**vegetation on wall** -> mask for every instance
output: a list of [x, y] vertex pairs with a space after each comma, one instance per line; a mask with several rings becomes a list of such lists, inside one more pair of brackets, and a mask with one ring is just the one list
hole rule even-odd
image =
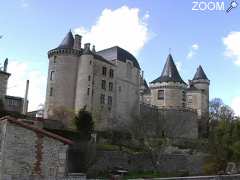
[[94, 121], [93, 121], [91, 113], [86, 110], [86, 105], [85, 107], [79, 110], [78, 114], [74, 117], [73, 122], [77, 130], [78, 131], [80, 132], [82, 136], [88, 140], [92, 139], [91, 138], [91, 135], [94, 131]]

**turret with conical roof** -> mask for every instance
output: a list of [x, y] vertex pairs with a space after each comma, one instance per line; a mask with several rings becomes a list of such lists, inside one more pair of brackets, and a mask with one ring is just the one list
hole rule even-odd
[[171, 54], [169, 54], [160, 77], [159, 77], [150, 83], [150, 87], [152, 96], [153, 96], [151, 104], [161, 107], [173, 107], [178, 108], [185, 107], [185, 91], [187, 87], [187, 85], [182, 79], [178, 71]]
[[77, 40], [76, 42], [71, 31], [71, 29], [66, 35], [57, 48], [53, 49], [48, 52], [49, 63], [48, 76], [47, 87], [46, 102], [45, 104], [46, 108], [45, 113], [45, 117], [51, 117], [55, 109], [59, 107], [64, 107], [68, 109], [74, 109], [75, 103], [74, 99], [75, 95], [76, 84], [75, 82], [77, 78], [78, 63], [80, 55], [82, 54], [82, 50], [80, 48], [80, 44], [81, 36], [77, 36]]
[[74, 44], [74, 38], [72, 33], [71, 30], [70, 30], [60, 44], [57, 48], [73, 48]]
[[197, 71], [194, 76], [193, 80], [208, 80], [208, 79], [204, 71], [203, 70], [201, 65], [199, 65], [199, 68], [198, 66]]
[[209, 87], [210, 82], [201, 65], [198, 66], [200, 67], [198, 67], [196, 72], [193, 78], [190, 82], [190, 85], [196, 87], [196, 88], [202, 90], [207, 92], [205, 93], [208, 93]]
[[151, 83], [155, 83], [160, 82], [160, 83], [165, 82], [177, 82], [181, 83], [186, 84], [182, 79], [181, 76], [180, 76], [176, 66], [174, 62], [171, 54], [168, 55], [168, 56], [162, 72], [160, 77], [151, 82]]
[[204, 71], [201, 65], [200, 64], [192, 80], [189, 81], [190, 88], [188, 89], [187, 96], [190, 97], [191, 97], [191, 103], [189, 104], [190, 108], [196, 109], [197, 110], [199, 131], [199, 135], [203, 137], [204, 136], [206, 136], [208, 131], [209, 103], [209, 89], [210, 81]]

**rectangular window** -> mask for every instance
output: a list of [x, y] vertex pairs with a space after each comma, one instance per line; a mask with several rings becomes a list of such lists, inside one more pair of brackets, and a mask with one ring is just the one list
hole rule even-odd
[[112, 103], [112, 96], [108, 96], [108, 105], [110, 105], [111, 107]]
[[51, 71], [50, 74], [50, 80], [53, 80], [54, 79], [54, 75], [55, 71]]
[[102, 69], [102, 75], [106, 76], [107, 70], [106, 66], [105, 68], [104, 66]]
[[193, 98], [192, 100], [192, 95], [189, 95], [188, 98], [188, 104], [192, 104]]
[[101, 94], [100, 99], [100, 104], [105, 104], [105, 95], [103, 94]]
[[158, 100], [164, 100], [164, 90], [158, 90]]
[[185, 103], [186, 99], [186, 92], [184, 91], [182, 91], [182, 99]]
[[57, 56], [54, 56], [54, 61], [52, 62], [56, 63], [56, 60]]
[[53, 88], [51, 86], [50, 91], [50, 96], [53, 96]]
[[112, 79], [114, 77], [114, 73], [113, 69], [110, 69], [109, 74], [109, 75]]
[[89, 74], [88, 79], [88, 81], [91, 81], [91, 76]]
[[106, 90], [106, 80], [102, 80], [102, 89]]
[[90, 93], [90, 88], [88, 88], [87, 91], [87, 95], [91, 94]]
[[113, 91], [113, 83], [111, 82], [109, 82], [109, 91]]

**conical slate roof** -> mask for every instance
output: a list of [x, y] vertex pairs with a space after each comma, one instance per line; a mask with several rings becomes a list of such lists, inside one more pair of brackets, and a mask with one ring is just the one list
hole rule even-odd
[[195, 75], [194, 76], [193, 80], [208, 80], [207, 76], [206, 75], [201, 66], [201, 64], [197, 69], [197, 71]]
[[67, 34], [63, 40], [57, 48], [73, 48], [74, 42], [74, 38], [72, 33], [71, 30], [67, 33]]
[[163, 82], [177, 82], [181, 83], [186, 84], [182, 79], [181, 76], [180, 76], [176, 66], [170, 53], [168, 56], [162, 72], [161, 76], [150, 83]]

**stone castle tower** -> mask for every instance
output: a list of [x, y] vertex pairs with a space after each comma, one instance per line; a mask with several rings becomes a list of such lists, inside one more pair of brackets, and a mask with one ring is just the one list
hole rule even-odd
[[74, 39], [71, 30], [66, 36], [58, 47], [48, 52], [49, 64], [46, 97], [44, 118], [54, 118], [54, 111], [58, 108], [63, 108], [76, 111], [86, 106], [88, 111], [92, 112], [93, 116], [97, 118], [96, 125], [96, 129], [103, 129], [125, 127], [129, 122], [132, 113], [137, 114], [139, 113], [139, 94], [140, 72], [140, 67], [135, 57], [125, 50], [117, 46], [97, 52], [95, 51], [95, 47], [90, 48], [90, 43], [84, 44], [84, 47], [81, 46], [81, 36], [77, 35], [76, 34]]
[[186, 84], [182, 79], [178, 71], [174, 62], [171, 54], [169, 54], [160, 77], [151, 82], [149, 87], [145, 86], [147, 90], [148, 87], [150, 89], [144, 93], [142, 98], [145, 104], [149, 104], [159, 108], [160, 109], [192, 109], [197, 112], [198, 126], [199, 130], [198, 131], [200, 136], [206, 136], [208, 129], [208, 120], [209, 98], [209, 88], [210, 82], [207, 77], [201, 66], [198, 67], [193, 79], [189, 80], [189, 84]]

